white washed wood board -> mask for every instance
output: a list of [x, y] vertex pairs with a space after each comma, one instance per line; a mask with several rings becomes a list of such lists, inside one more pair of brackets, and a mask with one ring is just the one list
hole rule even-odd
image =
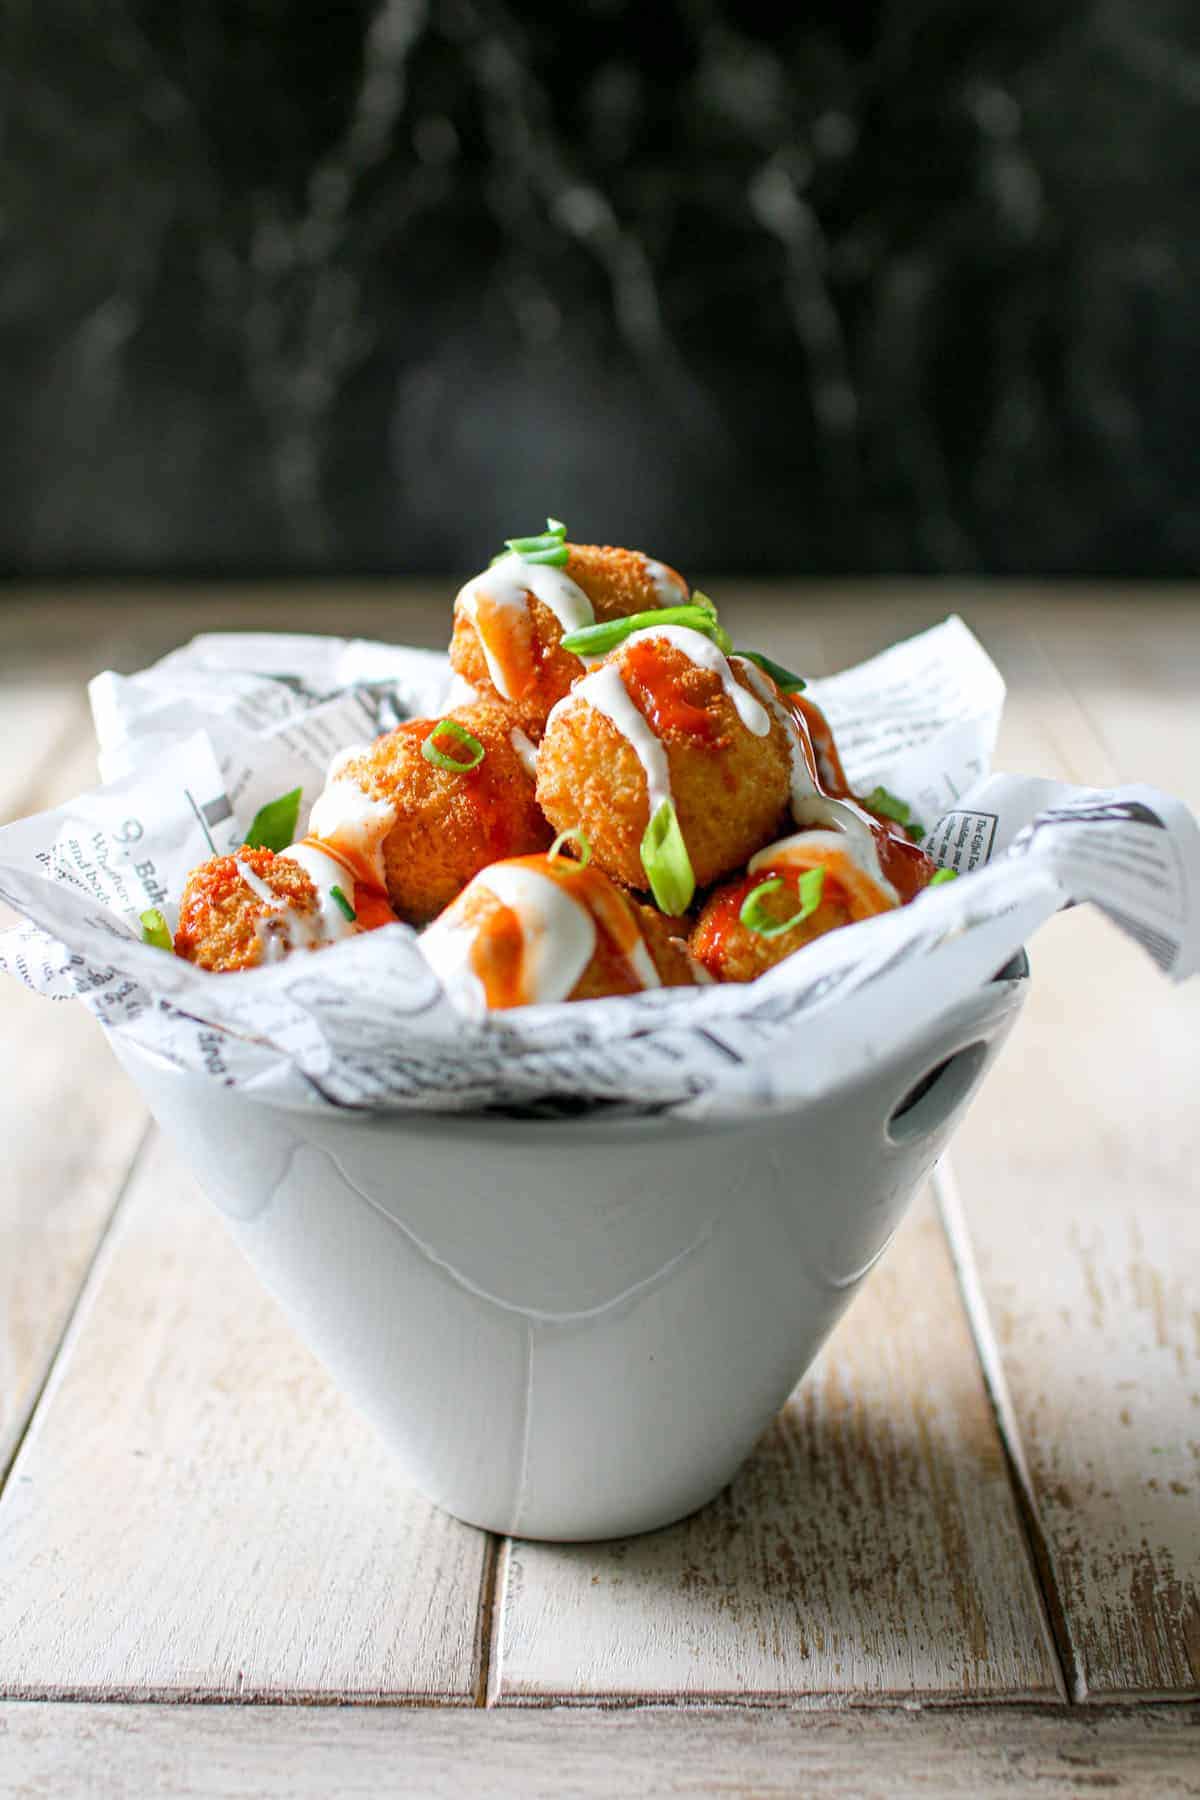
[[[1079, 1699], [1200, 1693], [1200, 1107], [1200, 986], [1169, 989], [1140, 952], [1088, 908], [1054, 920], [1035, 945], [1032, 991], [1026, 1013], [953, 1149], [960, 1201], [979, 1268], [982, 1342], [990, 1345], [1029, 1491], [1045, 1573], [1051, 1583], [1072, 1690]], [[1176, 607], [1146, 606], [1133, 627], [1109, 610], [1082, 606], [1072, 627], [1066, 611], [1047, 611], [1038, 632], [1051, 639], [1052, 663], [1034, 649], [1018, 659], [999, 762], [1096, 783], [1135, 778], [1155, 780], [1200, 805], [1200, 728], [1182, 701], [1182, 682], [1200, 667], [1197, 626]]]
[[405, 1487], [375, 1435], [350, 1409], [291, 1331], [204, 1201], [156, 1137], [140, 1166], [0, 1502], [0, 1694], [122, 1697], [413, 1698], [472, 1702], [479, 1686], [481, 1598], [491, 1574], [489, 1538], [439, 1512]]
[[730, 1696], [776, 1701], [798, 1695], [837, 1695], [843, 1702], [892, 1696], [939, 1698], [1056, 1697], [1056, 1672], [1000, 1446], [937, 1219], [924, 1199], [852, 1305], [817, 1363], [731, 1487], [713, 1505], [669, 1530], [614, 1544], [567, 1546], [514, 1542], [502, 1557], [503, 1583], [494, 1626], [494, 1695], [500, 1702]]
[[[0, 984], [0, 1140], [5, 1148], [0, 1173], [0, 1484], [42, 1385], [98, 1243], [118, 1197], [146, 1124], [145, 1108], [116, 1063], [98, 1027], [80, 1006], [50, 1003], [6, 978]], [[75, 793], [95, 780], [90, 726], [76, 683], [21, 683], [19, 699], [34, 704], [30, 715], [16, 706], [8, 682], [0, 677], [0, 705], [5, 743], [37, 748], [39, 760], [26, 763], [11, 750], [0, 771], [0, 817], [42, 809]]]
[[849, 1712], [681, 1709], [472, 1711], [404, 1708], [143, 1707], [39, 1704], [0, 1704], [0, 1791], [7, 1800], [59, 1800], [63, 1794], [109, 1800], [191, 1800], [218, 1795], [250, 1800], [373, 1800], [399, 1794], [437, 1800], [646, 1800], [664, 1796], [738, 1796], [745, 1800], [897, 1800], [1037, 1796], [1037, 1800], [1074, 1800], [1098, 1792], [1113, 1800], [1195, 1800], [1200, 1794], [1195, 1748], [1200, 1732], [1200, 1712], [1185, 1706], [1046, 1713], [1019, 1708]]

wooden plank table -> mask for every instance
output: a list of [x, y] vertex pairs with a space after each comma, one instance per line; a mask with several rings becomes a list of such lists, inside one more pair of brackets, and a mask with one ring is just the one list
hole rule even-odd
[[[1030, 1001], [998, 1068], [887, 1257], [732, 1487], [695, 1518], [645, 1539], [582, 1547], [495, 1540], [440, 1513], [411, 1491], [252, 1278], [82, 1012], [0, 985], [5, 1159], [0, 1177], [0, 1794], [703, 1794], [1200, 1793], [1200, 1108], [1200, 984], [1174, 990], [1098, 916], [1077, 908], [1038, 937]], [[1200, 613], [1195, 592], [714, 584], [744, 636], [817, 673], [843, 665], [958, 609], [988, 646], [1011, 686], [998, 765], [1098, 783], [1144, 777], [1200, 803]], [[7, 817], [48, 805], [93, 779], [82, 679], [101, 665], [133, 669], [199, 628], [336, 629], [435, 645], [445, 636], [445, 597], [408, 586], [10, 595], [0, 612], [1, 811]]]

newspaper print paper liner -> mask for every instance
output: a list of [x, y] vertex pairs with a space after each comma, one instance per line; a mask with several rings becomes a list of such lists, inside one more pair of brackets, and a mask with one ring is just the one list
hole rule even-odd
[[30, 921], [0, 937], [0, 967], [51, 997], [80, 997], [107, 1027], [185, 1068], [279, 1105], [373, 1111], [513, 1108], [572, 1113], [598, 1107], [736, 1117], [807, 1101], [918, 1032], [989, 979], [1051, 914], [1072, 900], [1094, 900], [1176, 980], [1197, 967], [1200, 832], [1183, 803], [1141, 786], [1102, 792], [988, 772], [1005, 692], [1000, 674], [961, 620], [955, 616], [855, 668], [809, 686], [831, 721], [852, 785], [864, 792], [880, 783], [910, 802], [937, 860], [969, 877], [925, 892], [911, 905], [823, 937], [751, 984], [675, 989], [466, 1018], [442, 990], [412, 929], [398, 924], [243, 974], [212, 974], [140, 943], [139, 913], [156, 905], [171, 919], [187, 873], [208, 856], [205, 826], [221, 850], [236, 847], [260, 805], [299, 784], [306, 817], [334, 753], [412, 716], [438, 716], [452, 700], [454, 680], [443, 655], [364, 641], [275, 634], [203, 635], [132, 678], [105, 672], [91, 686], [105, 787], [0, 831], [0, 897]]

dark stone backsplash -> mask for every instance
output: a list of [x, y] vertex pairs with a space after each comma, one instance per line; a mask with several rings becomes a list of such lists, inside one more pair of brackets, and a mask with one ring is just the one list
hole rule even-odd
[[166, 7], [143, 0], [18, 2], [5, 9], [0, 562], [12, 574], [462, 569], [551, 510], [577, 534], [641, 544], [682, 565], [758, 570], [1192, 573], [1200, 563], [1200, 12], [1190, 0], [892, 0], [733, 5], [724, 0], [502, 6], [471, 0], [299, 6], [279, 0], [216, 0]]

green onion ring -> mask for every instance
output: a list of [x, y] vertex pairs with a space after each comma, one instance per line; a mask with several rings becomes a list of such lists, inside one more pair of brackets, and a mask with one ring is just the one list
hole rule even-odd
[[[457, 721], [451, 718], [445, 718], [439, 722], [422, 742], [421, 751], [425, 759], [436, 767], [459, 774], [475, 769], [483, 760], [486, 752], [479, 740]], [[438, 749], [435, 740], [443, 733], [448, 733], [472, 751], [471, 761], [460, 760]]]
[[735, 655], [753, 663], [765, 672], [775, 683], [783, 694], [802, 691], [806, 688], [807, 684], [805, 679], [777, 663], [762, 653], [739, 648], [734, 651]]
[[780, 876], [769, 878], [753, 888], [744, 901], [739, 914], [740, 923], [750, 931], [765, 938], [774, 938], [802, 923], [815, 912], [822, 899], [825, 875], [825, 867], [818, 865], [802, 874], [798, 885], [800, 902], [800, 909], [785, 921], [773, 920], [763, 909], [763, 902], [767, 896], [783, 889], [785, 880]]
[[288, 848], [295, 839], [302, 793], [302, 787], [297, 787], [260, 808], [256, 814], [244, 842], [247, 848], [266, 848], [278, 853]]
[[[558, 833], [546, 854], [548, 860], [557, 858], [581, 869], [586, 867], [590, 861], [592, 853], [590, 842], [580, 828], [568, 828]], [[579, 848], [581, 854], [577, 863], [571, 859], [558, 857], [560, 847], [566, 842], [574, 842]]]
[[148, 946], [173, 953], [173, 940], [163, 913], [156, 907], [141, 912], [140, 921], [142, 929], [141, 941]]
[[641, 842], [640, 857], [654, 898], [661, 911], [671, 917], [678, 917], [687, 911], [695, 892], [696, 882], [673, 802], [666, 798], [649, 821]]
[[330, 888], [331, 896], [346, 919], [350, 922], [355, 922], [357, 918], [356, 910], [340, 886], [335, 884]]
[[938, 869], [927, 885], [931, 888], [958, 879], [958, 870], [944, 867]]

